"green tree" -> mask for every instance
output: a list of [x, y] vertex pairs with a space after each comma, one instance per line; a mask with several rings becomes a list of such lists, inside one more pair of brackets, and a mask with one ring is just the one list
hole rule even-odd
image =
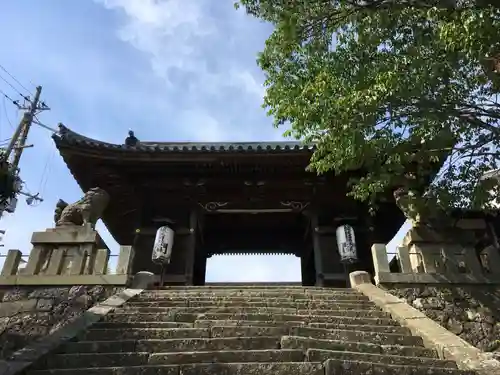
[[267, 90], [264, 103], [277, 126], [289, 126], [285, 134], [309, 142], [317, 142], [317, 148], [311, 160], [310, 169], [322, 173], [333, 170], [340, 174], [361, 167], [367, 174], [353, 179], [351, 195], [372, 203], [385, 193], [399, 187], [412, 192], [432, 165], [446, 157], [447, 161], [426, 193], [427, 199], [433, 199], [444, 208], [477, 206], [485, 203], [485, 191], [495, 187], [492, 183], [478, 186], [477, 181], [488, 170], [498, 167], [500, 132], [500, 105], [496, 99], [500, 86], [500, 9], [494, 1], [408, 0], [404, 1], [376, 0], [313, 0], [305, 1], [283, 0], [240, 0], [235, 7], [245, 6], [247, 13], [273, 24], [275, 29], [258, 58], [258, 63], [265, 73]]

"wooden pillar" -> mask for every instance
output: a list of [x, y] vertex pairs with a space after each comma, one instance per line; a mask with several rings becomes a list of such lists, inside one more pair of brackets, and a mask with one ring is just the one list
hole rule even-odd
[[319, 287], [324, 286], [324, 275], [321, 243], [319, 229], [319, 223], [318, 216], [317, 212], [313, 212], [309, 214], [311, 222], [312, 232], [313, 252], [315, 271], [315, 286]]
[[195, 260], [196, 252], [196, 244], [198, 225], [198, 213], [196, 209], [194, 209], [190, 212], [188, 228], [189, 233], [187, 235], [185, 253], [186, 251], [185, 264], [186, 285], [194, 285]]
[[309, 251], [304, 252], [301, 257], [301, 270], [302, 286], [315, 286], [315, 277], [314, 268], [312, 264], [312, 249], [306, 249]]

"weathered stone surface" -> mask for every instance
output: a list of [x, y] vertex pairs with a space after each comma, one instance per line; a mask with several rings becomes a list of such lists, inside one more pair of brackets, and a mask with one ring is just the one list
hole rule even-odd
[[45, 368], [54, 369], [73, 369], [93, 367], [112, 367], [119, 366], [123, 367], [130, 366], [136, 366], [147, 365], [150, 355], [149, 353], [129, 352], [127, 353], [113, 353], [99, 354], [89, 353], [67, 354], [60, 354], [51, 356], [44, 361], [37, 363], [35, 369], [41, 369]]
[[294, 362], [296, 363], [237, 363], [227, 364], [223, 363], [203, 364], [197, 364], [181, 366], [180, 374], [185, 375], [260, 375], [264, 374], [283, 375], [288, 375], [292, 374], [297, 375], [323, 375], [324, 373], [323, 365], [319, 363]]
[[329, 359], [334, 359], [346, 361], [357, 361], [386, 364], [402, 364], [410, 366], [420, 366], [457, 369], [456, 363], [452, 361], [443, 360], [435, 358], [421, 357], [413, 357], [382, 354], [365, 353], [342, 351], [336, 351], [320, 349], [308, 349], [306, 355], [308, 361], [315, 362], [323, 362]]
[[1, 301], [2, 302], [12, 302], [19, 301], [25, 299], [29, 299], [30, 290], [27, 288], [17, 287], [16, 287], [3, 291], [3, 297]]
[[54, 370], [42, 370], [29, 372], [29, 375], [72, 375], [76, 374], [80, 375], [179, 375], [179, 366], [172, 366], [166, 365], [164, 366], [146, 366], [124, 367], [91, 368], [70, 369]]
[[[127, 329], [136, 328], [134, 329], [143, 328], [193, 328], [193, 323], [171, 322], [127, 322], [123, 323], [109, 322], [98, 322], [93, 325], [93, 328], [100, 329]], [[201, 326], [197, 328], [207, 328]]]
[[388, 290], [391, 294], [404, 299], [411, 305], [421, 311], [428, 317], [482, 351], [493, 352], [500, 351], [500, 289], [483, 285], [466, 287], [455, 286], [451, 287], [423, 287], [404, 288], [393, 287]]
[[419, 337], [394, 334], [389, 334], [376, 332], [341, 330], [331, 330], [319, 328], [305, 327], [293, 327], [290, 331], [290, 336], [298, 336], [333, 340], [379, 344], [393, 345], [412, 346], [423, 346], [423, 340]]
[[427, 348], [395, 345], [382, 345], [359, 342], [351, 342], [336, 340], [318, 339], [305, 337], [283, 336], [281, 339], [281, 348], [292, 349], [301, 349], [305, 350], [313, 348], [316, 349], [323, 349], [339, 351], [344, 351], [368, 353], [383, 354], [417, 357], [422, 357], [437, 358], [437, 353], [433, 350]]
[[325, 375], [336, 375], [340, 374], [345, 375], [357, 375], [361, 374], [380, 375], [475, 375], [474, 372], [448, 368], [430, 367], [418, 366], [398, 365], [382, 364], [366, 362], [357, 362], [346, 360], [329, 359], [325, 365]]
[[11, 317], [23, 312], [30, 311], [36, 311], [37, 301], [35, 298], [30, 300], [23, 300], [12, 302], [3, 302], [0, 306], [0, 317]]
[[102, 341], [111, 341], [123, 339], [123, 340], [132, 339], [158, 339], [181, 338], [197, 338], [210, 337], [210, 329], [192, 328], [149, 328], [147, 329], [128, 329], [124, 330], [118, 329], [91, 329], [82, 335], [82, 340], [89, 341], [97, 340]]
[[[295, 321], [299, 320], [304, 322], [333, 323], [355, 324], [362, 321], [366, 323], [369, 322], [376, 324], [391, 325], [391, 320], [388, 314], [383, 315], [386, 317], [372, 317], [346, 316], [342, 313], [333, 316], [323, 315], [305, 315], [283, 314], [262, 314], [250, 313], [246, 314], [242, 313], [236, 313], [232, 314], [228, 313], [208, 313], [195, 315], [193, 314], [184, 314], [180, 313], [176, 315], [176, 321], [194, 321], [195, 319], [202, 320], [236, 320], [259, 321], [267, 320], [268, 321]], [[184, 317], [187, 320], [180, 320]]]
[[243, 337], [266, 336], [278, 336], [287, 335], [289, 332], [289, 328], [285, 327], [269, 327], [243, 326], [215, 326], [210, 329], [211, 337]]
[[204, 300], [208, 299], [221, 300], [240, 300], [260, 301], [265, 298], [279, 299], [286, 302], [287, 301], [303, 300], [305, 299], [324, 302], [330, 302], [333, 304], [336, 302], [347, 302], [368, 301], [368, 297], [352, 293], [346, 294], [335, 294], [329, 293], [313, 294], [307, 295], [302, 293], [268, 292], [255, 292], [235, 291], [237, 292], [205, 293], [181, 293], [149, 292], [148, 293], [138, 297], [137, 300], [169, 300], [173, 299]]
[[94, 304], [108, 297], [117, 291], [118, 288], [98, 286], [50, 287], [34, 287], [17, 287], [4, 290], [2, 300], [0, 304], [0, 359], [8, 358], [13, 352], [25, 346], [29, 343], [40, 339], [75, 319]]
[[176, 339], [154, 340], [124, 340], [114, 341], [84, 342], [74, 342], [68, 343], [61, 349], [61, 353], [105, 353], [132, 352], [136, 351], [141, 352], [165, 352], [202, 351], [235, 350], [253, 350], [278, 349], [280, 345], [280, 337], [242, 337], [238, 338], [196, 338]]
[[198, 300], [194, 301], [181, 299], [182, 300], [172, 300], [162, 301], [154, 300], [149, 302], [144, 300], [131, 302], [127, 304], [127, 308], [147, 307], [176, 308], [188, 308], [194, 311], [203, 311], [204, 308], [219, 309], [227, 308], [248, 309], [287, 309], [295, 311], [302, 310], [357, 310], [380, 311], [380, 309], [365, 301], [357, 303], [348, 302], [334, 303], [320, 301], [298, 302], [277, 302], [265, 300], [260, 302], [252, 301], [215, 300]]
[[150, 357], [149, 364], [178, 364], [201, 363], [232, 363], [255, 362], [302, 362], [304, 359], [304, 354], [302, 350], [285, 350], [252, 350], [234, 351], [228, 350], [196, 352], [166, 353], [154, 354]]

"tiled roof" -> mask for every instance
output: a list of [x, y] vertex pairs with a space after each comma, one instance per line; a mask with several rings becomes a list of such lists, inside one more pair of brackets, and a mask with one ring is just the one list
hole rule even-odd
[[128, 146], [124, 144], [113, 144], [89, 138], [77, 133], [60, 124], [60, 132], [52, 136], [55, 141], [57, 146], [70, 145], [80, 146], [92, 148], [98, 148], [114, 150], [125, 150], [133, 152], [232, 152], [236, 151], [245, 152], [278, 152], [311, 151], [316, 147], [313, 145], [305, 145], [300, 142], [290, 142], [286, 141], [280, 142], [213, 142], [139, 142], [134, 146]]

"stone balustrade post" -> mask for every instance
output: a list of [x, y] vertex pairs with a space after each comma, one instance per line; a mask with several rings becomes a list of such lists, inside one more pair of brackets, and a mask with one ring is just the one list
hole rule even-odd
[[373, 244], [371, 248], [372, 255], [375, 274], [374, 278], [376, 283], [379, 284], [379, 274], [390, 273], [389, 261], [387, 256], [386, 245], [384, 244]]
[[21, 260], [22, 254], [20, 250], [9, 250], [3, 266], [1, 276], [9, 276], [16, 275], [18, 271], [20, 262]]
[[107, 274], [107, 269], [109, 261], [110, 251], [109, 249], [99, 249], [97, 252], [95, 260], [94, 269], [94, 273], [97, 275], [102, 275]]
[[413, 271], [410, 256], [408, 247], [404, 246], [398, 246], [397, 249], [397, 255], [401, 269], [402, 274], [403, 273], [413, 273]]
[[120, 246], [120, 251], [117, 264], [116, 273], [120, 275], [123, 274], [123, 275], [130, 274], [134, 255], [134, 248], [131, 246]]

